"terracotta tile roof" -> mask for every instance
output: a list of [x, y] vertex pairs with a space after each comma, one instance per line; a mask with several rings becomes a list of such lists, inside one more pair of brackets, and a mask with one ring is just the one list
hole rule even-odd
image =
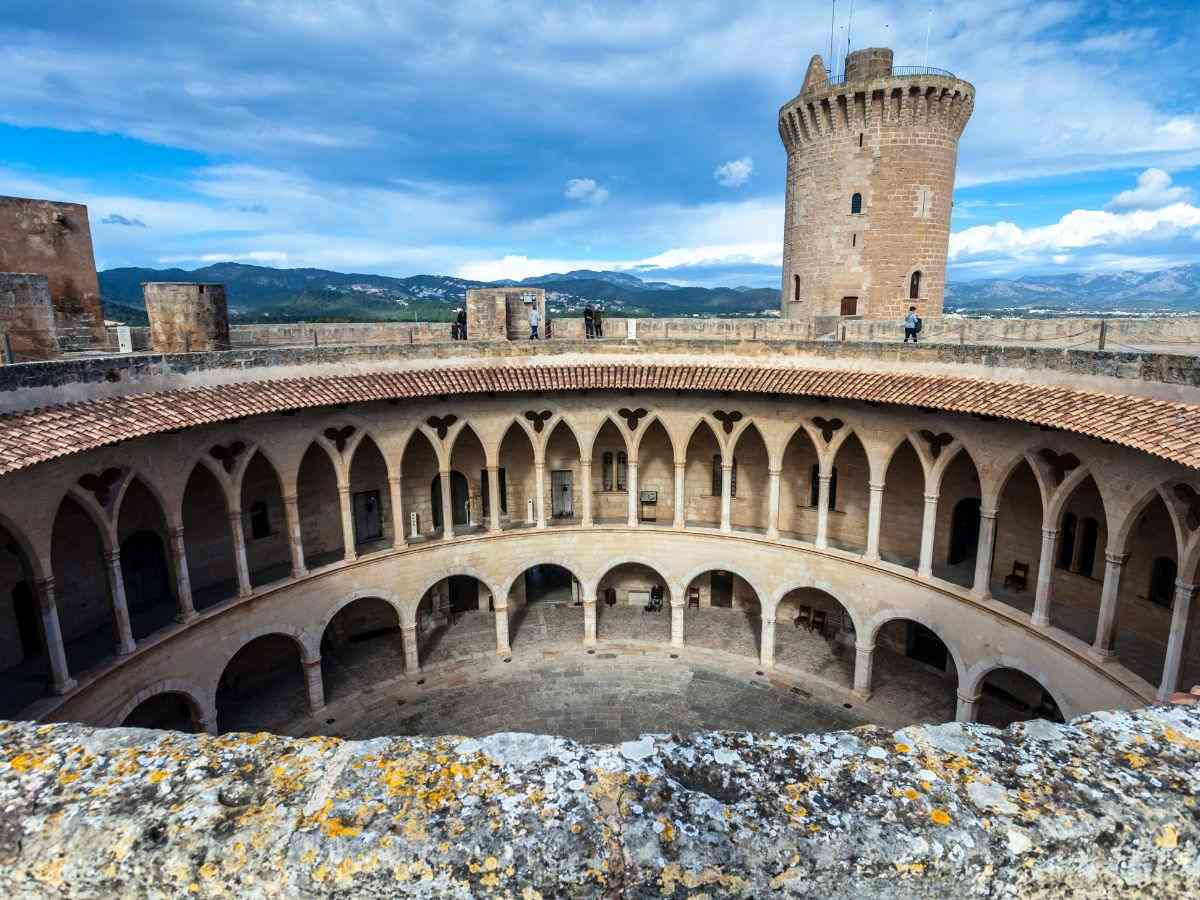
[[0, 475], [51, 459], [162, 432], [225, 421], [249, 415], [356, 402], [428, 396], [580, 389], [706, 390], [863, 400], [978, 414], [1060, 428], [1130, 447], [1191, 467], [1200, 468], [1200, 405], [1052, 386], [947, 376], [891, 374], [858, 371], [747, 366], [663, 365], [624, 363], [549, 366], [485, 365], [312, 378], [261, 381], [104, 399], [44, 408], [0, 416]]

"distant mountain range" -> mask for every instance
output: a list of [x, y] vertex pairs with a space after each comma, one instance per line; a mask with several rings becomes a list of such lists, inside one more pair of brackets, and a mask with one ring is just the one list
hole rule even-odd
[[[663, 316], [777, 316], [781, 297], [775, 288], [701, 288], [646, 281], [625, 272], [579, 270], [514, 281], [481, 282], [441, 275], [420, 275], [403, 278], [312, 269], [278, 269], [228, 262], [188, 271], [180, 269], [118, 268], [98, 273], [107, 318], [133, 324], [146, 323], [141, 284], [147, 281], [216, 282], [226, 286], [232, 320], [244, 322], [445, 320], [451, 317], [470, 287], [527, 285], [545, 288], [552, 313], [578, 314], [588, 302], [601, 303], [610, 315]], [[1097, 313], [1188, 313], [1200, 311], [1200, 264], [1149, 272], [1124, 272], [1099, 275], [1071, 274], [949, 283], [946, 294], [945, 311], [971, 314], [1031, 316]]]

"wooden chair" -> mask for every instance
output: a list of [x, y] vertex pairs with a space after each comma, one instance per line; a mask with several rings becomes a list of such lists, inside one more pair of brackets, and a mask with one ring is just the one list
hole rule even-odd
[[1029, 564], [1024, 562], [1014, 561], [1012, 571], [1004, 580], [1004, 588], [1012, 587], [1019, 592], [1026, 591], [1028, 584]]
[[687, 606], [690, 608], [700, 608], [700, 592], [698, 587], [691, 587], [688, 589], [687, 602]]
[[799, 607], [794, 623], [794, 628], [806, 627], [811, 629], [813, 611], [811, 606], [804, 605]]
[[816, 609], [813, 613], [810, 628], [811, 631], [816, 631], [824, 637], [827, 627], [827, 611], [823, 609]]

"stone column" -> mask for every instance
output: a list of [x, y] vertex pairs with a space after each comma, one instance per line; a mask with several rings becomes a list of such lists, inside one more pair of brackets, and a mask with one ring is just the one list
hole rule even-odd
[[241, 509], [232, 509], [229, 514], [230, 527], [233, 546], [238, 585], [238, 597], [248, 597], [252, 593], [247, 560]]
[[781, 469], [769, 469], [768, 504], [768, 515], [766, 536], [772, 540], [779, 539], [779, 523], [781, 480]]
[[537, 461], [535, 465], [536, 491], [536, 515], [535, 519], [537, 528], [544, 529], [547, 525], [545, 509], [545, 466], [544, 461]]
[[583, 527], [590, 527], [594, 526], [592, 504], [592, 462], [590, 458], [580, 460], [582, 513], [581, 522]]
[[918, 576], [927, 579], [932, 577], [932, 565], [938, 501], [938, 494], [924, 494], [924, 504], [920, 553], [918, 571]]
[[819, 474], [818, 479], [819, 485], [817, 519], [816, 548], [825, 549], [828, 545], [828, 511], [830, 492], [831, 474]]
[[764, 616], [761, 620], [761, 628], [760, 661], [762, 667], [767, 668], [773, 667], [775, 663], [775, 643], [776, 621], [774, 617], [768, 617]]
[[1093, 644], [1093, 650], [1096, 655], [1106, 658], [1115, 656], [1115, 641], [1117, 606], [1122, 570], [1127, 556], [1123, 554], [1113, 554], [1106, 551], [1105, 556], [1106, 564], [1095, 640]]
[[997, 509], [980, 509], [980, 525], [973, 587], [971, 593], [982, 599], [990, 598], [990, 586], [992, 574]]
[[684, 647], [684, 614], [685, 608], [683, 602], [671, 604], [671, 646], [676, 647]]
[[594, 596], [590, 599], [585, 601], [583, 605], [584, 619], [584, 646], [594, 646], [597, 642], [597, 602]]
[[679, 529], [684, 528], [686, 523], [686, 501], [685, 496], [686, 462], [675, 462], [674, 469], [674, 508], [673, 527]]
[[346, 484], [338, 487], [344, 547], [344, 561], [348, 563], [357, 559], [355, 534], [350, 485]]
[[132, 632], [123, 580], [120, 555], [119, 550], [106, 554], [107, 571], [113, 612], [117, 634], [117, 655], [125, 655], [132, 653], [136, 647]]
[[1179, 689], [1182, 660], [1187, 640], [1191, 603], [1197, 586], [1176, 579], [1169, 636], [1164, 660], [1162, 677], [1158, 692], [1158, 699], [1165, 702], [1170, 694]]
[[319, 657], [313, 660], [303, 660], [302, 665], [304, 672], [309, 709], [310, 713], [316, 713], [325, 706], [325, 700], [321, 667], [321, 661]]
[[55, 582], [53, 577], [37, 581], [36, 586], [39, 609], [52, 678], [53, 690], [55, 694], [65, 694], [76, 686], [76, 681], [70, 676], [56, 603]]
[[499, 466], [487, 466], [489, 509], [489, 531], [498, 532], [502, 531], [501, 520], [501, 501], [499, 471]]
[[853, 692], [863, 700], [869, 699], [872, 692], [872, 671], [874, 646], [865, 646], [856, 643], [855, 652], [855, 666], [853, 676]]
[[503, 605], [495, 603], [495, 616], [496, 648], [497, 655], [507, 655], [511, 653], [509, 634], [509, 621], [507, 604]]
[[630, 459], [627, 463], [627, 479], [628, 513], [627, 523], [629, 527], [637, 527], [639, 524], [640, 514], [638, 483], [638, 462]]
[[308, 575], [304, 555], [300, 516], [298, 508], [298, 497], [294, 495], [286, 495], [283, 499], [287, 532], [291, 562], [291, 576], [297, 579]]
[[721, 511], [720, 530], [724, 532], [731, 532], [732, 484], [733, 464], [729, 462], [722, 462]]
[[417, 635], [417, 625], [415, 624], [405, 625], [401, 628], [402, 636], [402, 643], [404, 670], [407, 674], [414, 674], [420, 671], [420, 665]]
[[176, 620], [184, 624], [196, 617], [191, 589], [183, 527], [173, 527], [168, 529], [170, 554], [175, 576], [177, 603]]
[[956, 717], [956, 721], [962, 723], [970, 723], [975, 722], [978, 710], [978, 703], [980, 699], [980, 695], [968, 696], [960, 692], [957, 694]]
[[439, 470], [439, 483], [442, 502], [442, 510], [443, 528], [442, 539], [446, 541], [454, 540], [454, 532], [451, 484], [451, 472], [447, 470]]
[[1034, 608], [1031, 619], [1033, 625], [1043, 627], [1049, 624], [1049, 610], [1051, 599], [1055, 549], [1057, 534], [1057, 529], [1043, 527]]
[[882, 511], [885, 482], [869, 482], [868, 526], [865, 559], [874, 562], [880, 559], [879, 551]]
[[205, 713], [199, 715], [195, 720], [194, 724], [198, 732], [215, 736], [219, 733], [218, 730], [215, 713]]
[[403, 506], [402, 491], [402, 477], [391, 477], [389, 481], [389, 493], [391, 506], [393, 535], [393, 547], [399, 548], [407, 544], [407, 530]]

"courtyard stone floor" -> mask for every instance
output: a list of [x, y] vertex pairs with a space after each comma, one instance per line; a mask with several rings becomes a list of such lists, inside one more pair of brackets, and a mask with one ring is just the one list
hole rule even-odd
[[467, 612], [422, 638], [422, 672], [404, 676], [398, 632], [388, 633], [322, 653], [327, 706], [315, 716], [309, 715], [299, 673], [290, 673], [245, 699], [220, 705], [220, 730], [265, 730], [294, 735], [325, 734], [357, 739], [383, 735], [454, 734], [476, 736], [503, 731], [548, 732], [587, 742], [612, 742], [636, 738], [639, 734], [709, 729], [788, 733], [838, 730], [872, 722], [890, 727], [953, 719], [955, 705], [954, 682], [913, 661], [877, 648], [874, 695], [865, 704], [850, 692], [854, 647], [781, 623], [777, 628], [777, 665], [764, 673], [758, 662], [759, 619], [739, 611], [713, 608], [685, 611], [685, 648], [670, 648], [670, 613], [644, 614], [639, 607], [599, 608], [597, 647], [583, 647], [583, 611], [579, 606], [532, 604], [514, 614], [510, 623], [510, 656], [496, 655], [494, 617], [488, 612]]

